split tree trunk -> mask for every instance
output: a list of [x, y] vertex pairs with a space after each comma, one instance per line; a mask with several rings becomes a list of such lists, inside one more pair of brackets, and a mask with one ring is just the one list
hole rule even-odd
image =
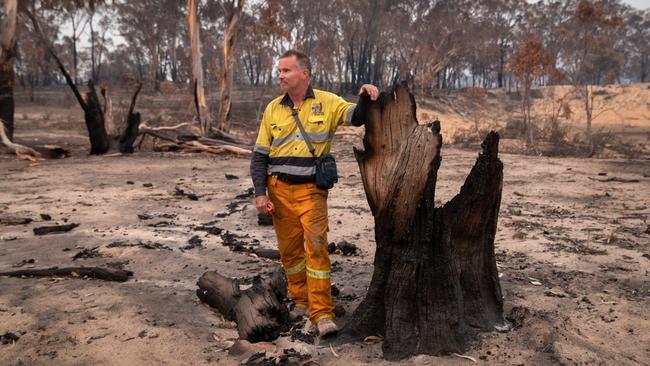
[[279, 267], [273, 274], [257, 281], [252, 287], [246, 290], [240, 290], [238, 281], [221, 275], [214, 271], [205, 272], [198, 280], [197, 296], [204, 302], [215, 308], [228, 320], [236, 321], [239, 337], [254, 342], [275, 340], [281, 332], [288, 331], [291, 324], [288, 309], [283, 303], [283, 299], [287, 297], [287, 285], [283, 270]]
[[104, 154], [109, 150], [110, 146], [108, 135], [105, 129], [103, 112], [93, 85], [91, 80], [89, 83], [89, 91], [86, 95], [82, 96], [73, 80], [55, 51], [49, 39], [43, 34], [38, 21], [35, 15], [25, 8], [21, 10], [31, 21], [35, 32], [39, 37], [52, 57], [53, 57], [65, 79], [67, 84], [71, 89], [84, 113], [86, 125], [88, 130], [91, 146], [90, 154]]
[[132, 98], [127, 117], [127, 125], [122, 135], [119, 140], [118, 148], [121, 153], [133, 153], [134, 151], [133, 145], [140, 132], [141, 116], [139, 112], [134, 112], [137, 97], [142, 87], [142, 83], [138, 81], [136, 89]]
[[222, 2], [222, 6], [224, 10], [226, 22], [226, 28], [224, 32], [223, 51], [223, 65], [221, 69], [220, 92], [220, 97], [218, 123], [217, 127], [219, 130], [228, 132], [230, 129], [230, 123], [232, 103], [232, 98], [231, 94], [233, 81], [233, 69], [235, 58], [235, 53], [238, 39], [239, 25], [244, 6], [245, 0], [231, 0]]
[[104, 114], [102, 109], [92, 81], [89, 81], [88, 86], [89, 90], [85, 97], [85, 105], [80, 105], [84, 111], [86, 125], [89, 135], [91, 146], [90, 154], [105, 154], [110, 148], [110, 140], [105, 128], [104, 118]]
[[0, 11], [0, 119], [6, 130], [6, 134], [10, 141], [13, 141], [14, 125], [14, 72], [16, 39], [15, 34], [16, 28], [17, 0], [5, 0], [1, 2]]
[[480, 332], [493, 330], [494, 325], [503, 323], [502, 298], [494, 254], [494, 243], [502, 186], [502, 164], [497, 157], [498, 135], [492, 131], [483, 142], [483, 150], [458, 195], [441, 207], [433, 206], [442, 139], [435, 128], [417, 124], [414, 98], [405, 86], [397, 86], [389, 93], [382, 93], [379, 101], [371, 103], [366, 120], [365, 151], [355, 151], [368, 201], [375, 219], [376, 250], [373, 277], [366, 297], [353, 314], [354, 324], [349, 324], [346, 331], [356, 336], [383, 334], [385, 338], [383, 348], [385, 359], [398, 359], [418, 354], [440, 354], [463, 351]]

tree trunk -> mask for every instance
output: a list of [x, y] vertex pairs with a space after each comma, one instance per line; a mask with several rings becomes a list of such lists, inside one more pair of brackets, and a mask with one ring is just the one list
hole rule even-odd
[[126, 127], [122, 135], [119, 140], [118, 148], [121, 153], [133, 153], [134, 151], [133, 145], [139, 134], [139, 129], [141, 121], [141, 116], [139, 112], [134, 112], [137, 97], [142, 87], [142, 83], [138, 82], [136, 89], [132, 98], [129, 110], [127, 116]]
[[0, 7], [0, 105], [0, 120], [7, 132], [6, 134], [10, 141], [13, 141], [14, 125], [14, 69], [16, 46], [16, 36], [15, 38], [16, 24], [17, 4], [16, 0], [4, 0], [4, 6]]
[[258, 279], [251, 288], [244, 291], [240, 290], [238, 281], [223, 276], [214, 271], [206, 272], [199, 278], [197, 296], [209, 305], [216, 308], [226, 319], [236, 322], [240, 338], [254, 342], [275, 340], [284, 331], [288, 331], [290, 327], [290, 319], [287, 307], [283, 304], [283, 300], [286, 296], [287, 286], [284, 272], [279, 268], [269, 276], [264, 276], [262, 280]]
[[590, 156], [595, 153], [594, 148], [592, 130], [592, 126], [593, 106], [594, 98], [591, 87], [587, 84], [583, 86], [584, 90], [583, 92], [585, 115], [586, 113], [586, 130], [587, 146], [588, 152]]
[[91, 79], [95, 84], [98, 82], [95, 50], [96, 48], [96, 43], [95, 39], [96, 35], [94, 31], [93, 20], [94, 22], [94, 10], [91, 10], [89, 16], [89, 24], [91, 44], [90, 50], [91, 52]]
[[112, 99], [106, 86], [101, 86], [100, 90], [104, 100], [104, 107], [103, 114], [105, 129], [109, 137], [117, 136], [117, 129], [114, 122], [113, 113], [113, 108]]
[[72, 78], [57, 55], [49, 39], [44, 36], [37, 19], [28, 9], [23, 9], [24, 12], [31, 21], [35, 32], [44, 44], [49, 54], [53, 57], [65, 79], [68, 85], [71, 89], [84, 113], [86, 126], [88, 130], [91, 146], [90, 154], [104, 154], [109, 150], [110, 144], [108, 136], [105, 129], [103, 112], [92, 81], [89, 82], [89, 92], [84, 96], [82, 96]]
[[221, 69], [219, 113], [217, 129], [228, 132], [230, 128], [232, 101], [231, 95], [233, 80], [233, 67], [235, 59], [235, 53], [238, 39], [239, 25], [244, 6], [245, 0], [232, 0], [223, 5], [227, 27], [224, 32], [223, 51], [223, 66]]
[[105, 128], [104, 115], [92, 81], [89, 81], [88, 86], [89, 90], [85, 97], [86, 97], [86, 105], [84, 109], [86, 126], [88, 131], [91, 145], [90, 154], [105, 154], [110, 148], [110, 141]]
[[203, 70], [201, 56], [199, 31], [200, 29], [197, 13], [197, 0], [188, 0], [187, 6], [188, 8], [188, 15], [189, 31], [191, 47], [192, 75], [193, 81], [191, 85], [194, 87], [195, 99], [197, 110], [197, 115], [201, 136], [207, 136], [210, 130], [211, 124], [211, 119], [208, 112], [204, 89], [204, 85]]
[[497, 157], [498, 135], [492, 131], [483, 142], [483, 150], [458, 195], [441, 207], [434, 207], [435, 187], [440, 161], [441, 136], [436, 132], [440, 126], [417, 125], [415, 114], [415, 99], [405, 86], [397, 86], [389, 93], [382, 93], [378, 102], [371, 103], [366, 118], [365, 151], [355, 150], [367, 198], [375, 220], [376, 251], [373, 277], [366, 297], [353, 314], [354, 323], [347, 326], [345, 332], [357, 336], [382, 334], [385, 339], [383, 346], [384, 356], [388, 359], [398, 359], [421, 353], [435, 355], [465, 350], [481, 331], [491, 331], [495, 324], [503, 323], [503, 303], [494, 254], [494, 241], [502, 187], [502, 164]]

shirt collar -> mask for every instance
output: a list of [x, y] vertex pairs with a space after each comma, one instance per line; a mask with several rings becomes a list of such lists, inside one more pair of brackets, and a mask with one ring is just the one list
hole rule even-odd
[[[287, 106], [293, 108], [294, 106], [293, 102], [289, 96], [286, 92], [280, 103], [282, 105]], [[315, 95], [313, 89], [311, 85], [309, 85], [304, 99], [313, 98], [315, 98]]]

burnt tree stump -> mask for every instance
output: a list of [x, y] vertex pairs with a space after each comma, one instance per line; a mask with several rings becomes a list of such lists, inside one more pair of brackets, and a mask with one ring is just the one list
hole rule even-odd
[[218, 310], [227, 320], [236, 321], [239, 337], [251, 342], [268, 341], [276, 339], [281, 333], [289, 330], [291, 325], [288, 309], [283, 302], [287, 295], [287, 284], [283, 270], [279, 267], [273, 274], [264, 279], [258, 278], [251, 287], [245, 290], [241, 290], [239, 281], [224, 276], [214, 271], [205, 272], [199, 279], [197, 284], [199, 288], [196, 292], [199, 299]]
[[367, 198], [375, 220], [376, 250], [373, 275], [367, 295], [351, 317], [356, 320], [343, 330], [354, 337], [380, 334], [384, 336], [383, 350], [385, 359], [398, 359], [418, 354], [436, 355], [464, 351], [481, 331], [492, 331], [495, 325], [503, 323], [503, 302], [494, 253], [494, 242], [502, 189], [502, 162], [497, 158], [499, 136], [492, 131], [482, 144], [482, 151], [458, 195], [441, 207], [435, 207], [434, 202], [437, 172], [441, 162], [440, 150], [443, 140], [437, 129], [417, 123], [414, 97], [405, 86], [395, 86], [391, 92], [382, 94], [377, 102], [371, 102], [366, 113], [366, 132], [363, 142], [364, 150], [355, 150]]
[[88, 86], [89, 90], [85, 97], [85, 105], [81, 105], [84, 111], [85, 121], [89, 136], [91, 147], [90, 154], [105, 154], [110, 148], [110, 144], [111, 142], [105, 128], [104, 117], [101, 106], [92, 81], [88, 81]]

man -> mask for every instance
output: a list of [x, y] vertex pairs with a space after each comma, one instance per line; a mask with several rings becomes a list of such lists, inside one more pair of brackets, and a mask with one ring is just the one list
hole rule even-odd
[[[332, 93], [313, 89], [310, 84], [311, 64], [307, 55], [295, 50], [290, 50], [281, 55], [278, 64], [280, 87], [285, 94], [271, 101], [266, 108], [262, 119], [251, 162], [251, 175], [255, 189], [257, 210], [262, 213], [271, 213], [282, 262], [287, 277], [290, 296], [296, 305], [292, 315], [308, 315], [311, 322], [317, 326], [320, 336], [325, 336], [336, 332], [337, 328], [334, 322], [334, 308], [331, 296], [330, 263], [327, 236], [328, 227], [327, 200], [328, 191], [317, 187], [314, 181], [315, 167], [314, 160], [292, 113], [294, 109], [313, 145], [317, 156], [329, 153], [334, 133], [339, 125], [347, 123], [357, 126], [362, 125], [365, 105], [355, 105]], [[376, 100], [380, 92], [375, 86], [367, 84], [361, 87], [359, 95], [368, 94], [371, 100]]]

